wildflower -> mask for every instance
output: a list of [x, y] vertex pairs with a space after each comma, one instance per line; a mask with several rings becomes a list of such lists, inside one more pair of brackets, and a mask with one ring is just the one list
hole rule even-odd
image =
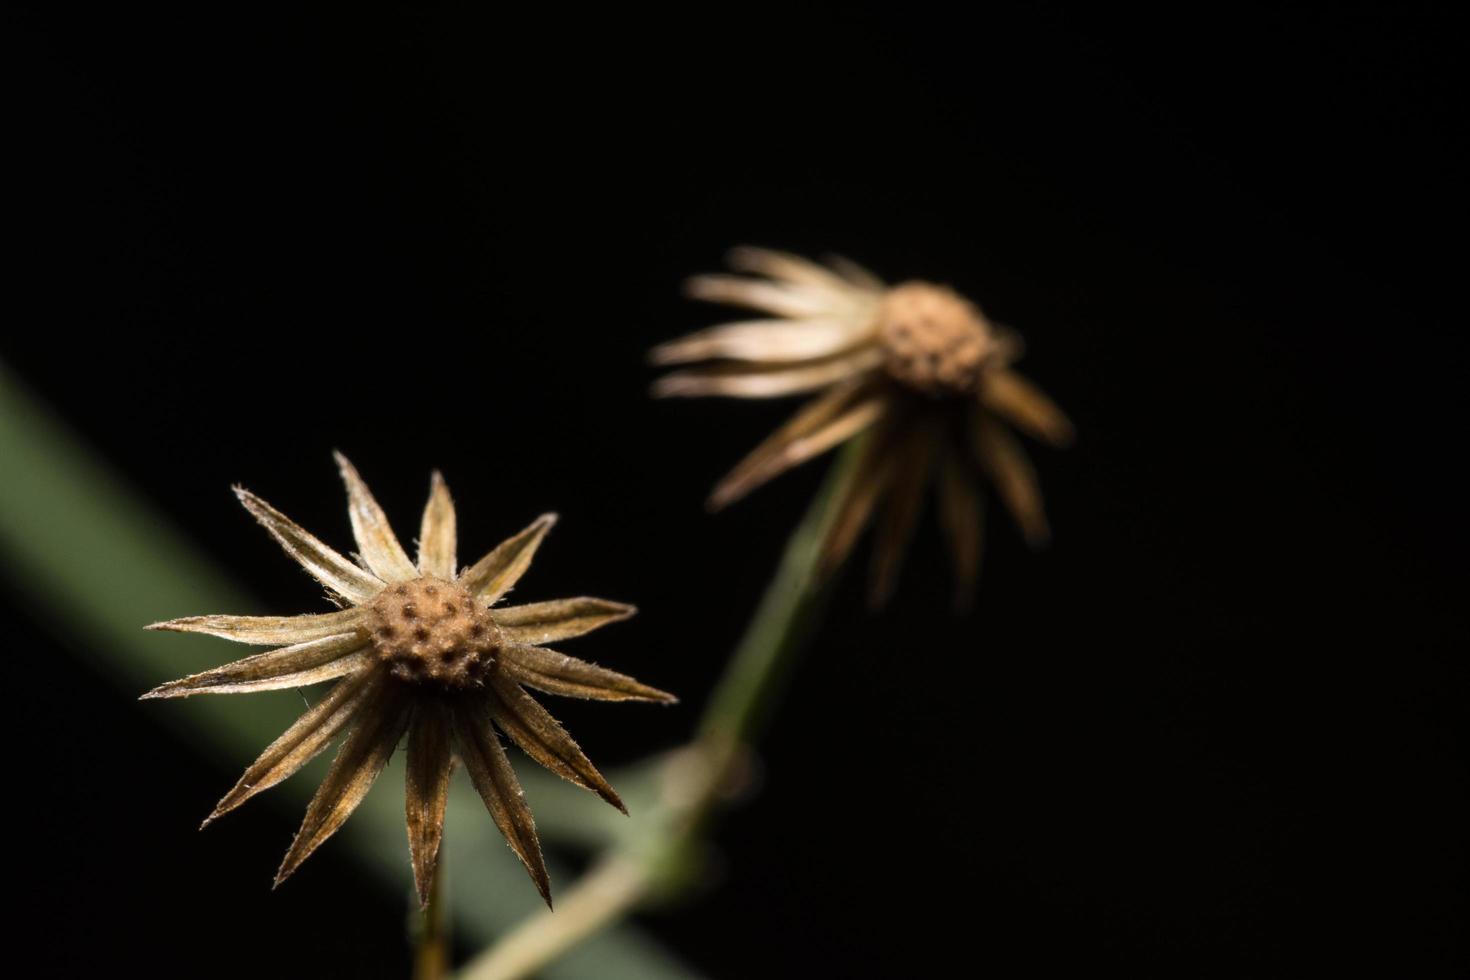
[[861, 434], [865, 438], [822, 549], [822, 567], [830, 573], [849, 553], [864, 528], [878, 511], [870, 588], [871, 603], [881, 606], [891, 592], [931, 475], [937, 483], [939, 511], [956, 574], [958, 603], [967, 601], [978, 573], [982, 532], [982, 482], [988, 479], [1032, 545], [1047, 541], [1049, 530], [1033, 467], [1008, 425], [1055, 446], [1068, 445], [1074, 430], [1064, 414], [1048, 397], [1010, 367], [1023, 351], [1018, 335], [989, 321], [975, 305], [945, 286], [919, 281], [890, 286], [850, 261], [834, 257], [826, 267], [793, 255], [746, 247], [732, 250], [727, 260], [734, 270], [760, 276], [700, 275], [687, 281], [688, 293], [695, 298], [755, 309], [769, 317], [710, 328], [654, 348], [650, 359], [661, 365], [698, 364], [660, 378], [653, 391], [659, 396], [717, 396], [763, 398], [821, 392], [717, 484], [708, 503], [719, 510], [785, 471]]
[[366, 794], [407, 731], [406, 815], [412, 865], [420, 901], [426, 904], [436, 867], [453, 758], [457, 753], [493, 819], [549, 905], [549, 882], [532, 816], [495, 729], [548, 769], [627, 812], [619, 797], [565, 730], [524, 688], [580, 698], [672, 702], [675, 698], [623, 675], [543, 647], [633, 615], [633, 606], [587, 597], [496, 607], [526, 571], [556, 516], [546, 513], [468, 568], [457, 568], [455, 508], [441, 475], [435, 471], [421, 525], [416, 562], [410, 561], [368, 488], [345, 457], [335, 455], [348, 491], [350, 518], [360, 555], [354, 565], [249, 491], [235, 487], [238, 498], [285, 550], [328, 590], [339, 611], [290, 617], [196, 616], [154, 624], [149, 629], [202, 633], [276, 649], [162, 685], [142, 697], [155, 698], [295, 688], [333, 679], [336, 683], [253, 763], [205, 821], [205, 825], [296, 772], [342, 732], [348, 733], [275, 877], [277, 886], [342, 825]]

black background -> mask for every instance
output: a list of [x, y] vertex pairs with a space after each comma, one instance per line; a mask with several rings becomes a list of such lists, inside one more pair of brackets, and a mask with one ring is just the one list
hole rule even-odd
[[[949, 281], [1028, 338], [1024, 367], [1077, 419], [1081, 440], [1067, 453], [1036, 449], [1057, 541], [1034, 556], [995, 513], [978, 608], [954, 620], [937, 529], [928, 517], [891, 609], [871, 618], [850, 574], [766, 741], [763, 792], [722, 824], [719, 876], [689, 904], [640, 921], [709, 975], [1303, 976], [1351, 965], [1397, 975], [1444, 976], [1463, 968], [1465, 768], [1455, 722], [1465, 704], [1462, 492], [1450, 473], [1462, 447], [1462, 292], [1448, 5], [1230, 3], [1165, 13], [1087, 4], [987, 4], [968, 19], [924, 4], [579, 11], [445, 7], [12, 11], [8, 236], [16, 243], [0, 357], [271, 609], [307, 611], [319, 596], [233, 503], [227, 486], [242, 481], [334, 543], [348, 534], [331, 448], [352, 455], [401, 527], [416, 522], [430, 468], [442, 466], [460, 503], [463, 550], [485, 549], [546, 508], [564, 517], [523, 591], [529, 599], [586, 592], [637, 601], [644, 613], [579, 650], [685, 696], [674, 712], [557, 705], [600, 763], [624, 763], [683, 738], [823, 466], [789, 475], [718, 518], [700, 509], [709, 485], [792, 406], [647, 400], [643, 350], [722, 315], [680, 298], [677, 284], [739, 242], [849, 254], [888, 277]], [[236, 774], [212, 769], [163, 732], [157, 704], [139, 705], [70, 658], [23, 606], [7, 628], [11, 681], [54, 692], [11, 708], [10, 792], [23, 799], [29, 845], [10, 854], [13, 948], [41, 950], [47, 971], [78, 975], [121, 964], [172, 976], [405, 975], [399, 897], [352, 887], [360, 874], [329, 846], [281, 892], [264, 887], [293, 826], [269, 808], [202, 836], [191, 825]]]

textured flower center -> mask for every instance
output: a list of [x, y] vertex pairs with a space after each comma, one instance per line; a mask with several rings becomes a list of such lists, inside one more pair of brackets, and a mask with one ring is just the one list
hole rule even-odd
[[996, 347], [987, 321], [975, 306], [948, 288], [922, 282], [908, 282], [892, 288], [885, 294], [879, 313], [879, 336], [885, 357], [885, 370], [897, 381], [928, 396], [969, 395], [977, 391], [982, 371]]
[[367, 624], [374, 653], [395, 678], [405, 682], [459, 689], [481, 686], [504, 638], [487, 609], [460, 586], [435, 577], [423, 577], [385, 589], [367, 605]]

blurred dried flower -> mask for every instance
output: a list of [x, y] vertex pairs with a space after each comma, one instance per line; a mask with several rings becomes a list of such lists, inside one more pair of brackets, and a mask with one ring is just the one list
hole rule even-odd
[[412, 864], [419, 898], [426, 905], [437, 859], [454, 754], [462, 761], [497, 826], [549, 905], [549, 882], [532, 816], [495, 730], [496, 726], [541, 765], [627, 812], [618, 796], [560, 724], [525, 689], [596, 700], [674, 702], [674, 697], [622, 675], [541, 646], [580, 635], [634, 614], [633, 606], [587, 597], [492, 608], [523, 576], [556, 515], [546, 513], [472, 566], [457, 570], [455, 508], [440, 474], [435, 471], [421, 525], [417, 562], [410, 561], [365, 483], [344, 456], [335, 456], [348, 490], [350, 518], [360, 556], [354, 565], [250, 492], [236, 487], [237, 497], [285, 550], [328, 590], [339, 611], [290, 617], [196, 616], [154, 624], [148, 629], [203, 633], [236, 641], [280, 648], [162, 685], [142, 697], [155, 698], [296, 688], [336, 678], [334, 686], [255, 761], [205, 821], [205, 825], [298, 771], [343, 731], [348, 733], [275, 877], [277, 886], [341, 826], [361, 801], [407, 731], [406, 814]]
[[765, 278], [702, 274], [687, 281], [691, 297], [759, 310], [766, 318], [713, 327], [654, 348], [650, 358], [658, 365], [706, 363], [667, 375], [655, 383], [655, 395], [760, 398], [822, 392], [735, 467], [713, 490], [709, 506], [720, 509], [781, 473], [859, 435], [867, 435], [823, 551], [823, 566], [830, 573], [848, 554], [875, 511], [879, 510], [870, 586], [871, 603], [881, 605], [891, 593], [932, 471], [936, 475], [940, 512], [956, 573], [958, 603], [967, 602], [978, 574], [982, 533], [981, 479], [988, 478], [1032, 545], [1043, 543], [1050, 534], [1033, 468], [1007, 424], [1055, 446], [1068, 445], [1074, 432], [1068, 419], [1047, 396], [1011, 368], [1023, 349], [1018, 335], [989, 321], [976, 306], [947, 287], [915, 280], [891, 287], [846, 259], [833, 258], [826, 267], [793, 255], [744, 246], [728, 253], [731, 268]]

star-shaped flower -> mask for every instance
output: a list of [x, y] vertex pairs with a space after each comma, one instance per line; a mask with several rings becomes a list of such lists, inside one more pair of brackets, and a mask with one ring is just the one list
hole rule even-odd
[[455, 509], [444, 480], [435, 471], [420, 530], [417, 561], [410, 561], [368, 488], [345, 457], [335, 456], [348, 491], [350, 519], [359, 552], [357, 564], [344, 558], [255, 495], [237, 486], [236, 496], [289, 554], [323, 585], [343, 609], [292, 617], [196, 616], [155, 624], [148, 629], [203, 633], [277, 649], [162, 685], [143, 698], [181, 697], [205, 693], [240, 693], [300, 687], [334, 679], [334, 685], [253, 763], [205, 821], [205, 825], [296, 772], [341, 733], [347, 734], [276, 876], [277, 886], [344, 823], [369, 790], [407, 731], [406, 812], [411, 858], [418, 895], [426, 904], [437, 860], [453, 759], [457, 754], [500, 830], [549, 905], [549, 882], [533, 819], [495, 728], [546, 768], [626, 811], [619, 797], [565, 730], [525, 689], [596, 700], [674, 702], [674, 697], [620, 674], [544, 647], [633, 615], [630, 605], [586, 597], [495, 608], [526, 571], [556, 516], [546, 513], [468, 568], [457, 567]]
[[827, 267], [784, 253], [747, 247], [731, 250], [730, 267], [765, 278], [702, 274], [686, 284], [692, 297], [755, 309], [770, 317], [714, 327], [656, 347], [651, 360], [664, 365], [704, 363], [660, 378], [655, 395], [763, 398], [822, 392], [735, 467], [714, 489], [709, 505], [718, 510], [785, 471], [859, 435], [867, 436], [823, 547], [823, 565], [829, 571], [841, 563], [878, 510], [870, 595], [875, 606], [889, 597], [931, 474], [937, 482], [940, 513], [956, 572], [958, 602], [967, 601], [978, 573], [982, 532], [981, 484], [988, 479], [1033, 545], [1046, 541], [1049, 531], [1033, 467], [1007, 425], [1058, 447], [1072, 440], [1071, 423], [1048, 397], [1010, 367], [1023, 349], [1017, 334], [988, 320], [975, 305], [945, 286], [915, 280], [891, 287], [849, 260], [832, 259]]

